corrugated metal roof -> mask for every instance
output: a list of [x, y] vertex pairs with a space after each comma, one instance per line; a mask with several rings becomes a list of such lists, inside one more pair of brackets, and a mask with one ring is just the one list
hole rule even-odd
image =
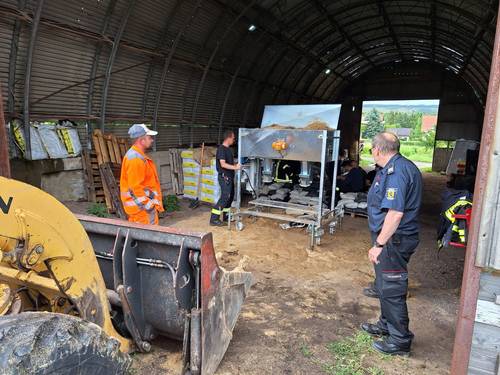
[[[449, 0], [396, 0], [375, 2], [365, 0], [313, 1], [300, 0], [286, 1], [264, 0], [253, 3], [240, 0], [142, 0], [136, 2], [123, 33], [111, 74], [106, 110], [107, 122], [152, 121], [163, 67], [179, 32], [185, 30], [173, 54], [159, 103], [158, 124], [166, 129], [168, 135], [158, 143], [163, 146], [186, 141], [195, 141], [193, 132], [183, 130], [189, 125], [203, 126], [198, 134], [218, 134], [218, 126], [257, 125], [264, 104], [333, 101], [352, 80], [379, 66], [398, 60], [432, 62], [457, 74], [468, 83], [482, 103], [486, 95], [498, 0], [482, 0], [468, 2]], [[49, 0], [43, 5], [39, 30], [33, 53], [30, 109], [31, 119], [69, 117], [82, 120], [87, 118], [96, 124], [101, 112], [104, 76], [110, 60], [110, 53], [130, 0]], [[9, 69], [15, 20], [21, 23], [15, 67], [15, 85], [11, 88], [15, 98], [15, 111], [7, 115], [21, 116], [24, 102], [24, 77], [33, 16], [39, 0], [29, 0], [23, 13], [17, 0], [3, 0], [0, 5], [0, 74], [5, 100], [7, 100]], [[90, 88], [92, 96], [90, 114], [87, 109]], [[257, 26], [254, 32], [248, 30], [249, 24]], [[331, 74], [325, 75], [326, 68], [331, 68]], [[97, 68], [93, 78], [92, 67]]]

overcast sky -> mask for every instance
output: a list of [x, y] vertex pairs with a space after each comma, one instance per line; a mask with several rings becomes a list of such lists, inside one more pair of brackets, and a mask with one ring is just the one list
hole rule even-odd
[[439, 100], [437, 99], [432, 99], [428, 100], [398, 100], [376, 101], [364, 101], [364, 104], [387, 105], [406, 105], [410, 106], [415, 105], [439, 105]]

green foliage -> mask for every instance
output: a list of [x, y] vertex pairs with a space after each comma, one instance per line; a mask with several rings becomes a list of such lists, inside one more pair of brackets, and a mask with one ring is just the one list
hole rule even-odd
[[428, 163], [432, 162], [433, 155], [432, 148], [430, 151], [423, 146], [409, 146], [402, 142], [400, 149], [400, 153], [407, 158], [413, 161], [424, 162]]
[[449, 148], [451, 149], [455, 147], [455, 141], [448, 141], [440, 140], [436, 140], [436, 148]]
[[426, 150], [432, 149], [434, 147], [435, 135], [435, 130], [431, 130], [423, 135], [422, 137], [422, 141]]
[[[433, 149], [434, 145], [435, 131], [434, 130], [421, 134], [420, 138], [408, 141], [401, 141], [401, 146], [400, 150], [401, 154], [413, 161], [431, 163], [433, 159]], [[370, 141], [364, 140], [364, 147], [361, 153], [361, 166], [365, 167], [372, 164], [371, 159], [370, 151], [372, 147]], [[436, 141], [436, 147], [446, 147], [447, 142], [443, 141]], [[449, 147], [453, 147], [452, 143]]]
[[324, 373], [331, 375], [384, 375], [383, 370], [375, 366], [371, 366], [364, 361], [367, 355], [376, 353], [371, 346], [373, 339], [367, 334], [360, 331], [353, 336], [345, 338], [339, 341], [328, 344], [327, 348], [333, 357], [334, 363], [326, 363], [322, 366]]
[[384, 127], [380, 118], [380, 113], [374, 108], [370, 110], [366, 116], [366, 128], [362, 134], [362, 137], [366, 139], [371, 139], [377, 134], [383, 131]]
[[164, 197], [163, 198], [163, 205], [166, 212], [171, 212], [178, 211], [180, 210], [180, 206], [178, 197], [175, 195], [168, 195]]
[[88, 207], [87, 212], [87, 213], [98, 217], [102, 217], [105, 218], [110, 217], [109, 213], [108, 213], [106, 205], [101, 203], [94, 203]]
[[300, 349], [304, 357], [309, 358], [313, 356], [313, 354], [310, 348], [305, 344], [303, 344]]
[[422, 121], [422, 112], [403, 112], [391, 111], [384, 114], [384, 118], [386, 127], [389, 126], [396, 128], [410, 128], [420, 132], [421, 125]]

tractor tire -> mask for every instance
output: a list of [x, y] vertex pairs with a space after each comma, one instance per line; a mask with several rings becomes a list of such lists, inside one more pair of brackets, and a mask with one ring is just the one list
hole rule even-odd
[[16, 314], [0, 317], [0, 375], [26, 375], [30, 374], [43, 375], [53, 374], [62, 375], [76, 374], [81, 375], [88, 375], [127, 374], [131, 361], [130, 357], [119, 350], [120, 343], [115, 339], [110, 337], [97, 325], [76, 317], [62, 314], [38, 312]]

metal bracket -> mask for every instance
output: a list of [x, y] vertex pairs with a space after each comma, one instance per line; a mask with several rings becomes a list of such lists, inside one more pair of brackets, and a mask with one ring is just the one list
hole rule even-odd
[[[123, 245], [121, 257], [115, 253], [115, 260], [114, 271], [123, 279], [115, 282], [123, 281], [123, 284], [117, 286], [116, 290], [119, 294], [123, 309], [125, 323], [135, 342], [139, 350], [143, 352], [148, 352], [151, 347], [149, 343], [143, 340], [148, 339], [152, 333], [152, 327], [146, 323], [142, 309], [142, 291], [140, 275], [136, 257], [137, 253], [136, 242], [131, 236], [129, 231], [127, 231]], [[121, 262], [122, 272], [120, 276], [117, 269], [120, 265]]]

